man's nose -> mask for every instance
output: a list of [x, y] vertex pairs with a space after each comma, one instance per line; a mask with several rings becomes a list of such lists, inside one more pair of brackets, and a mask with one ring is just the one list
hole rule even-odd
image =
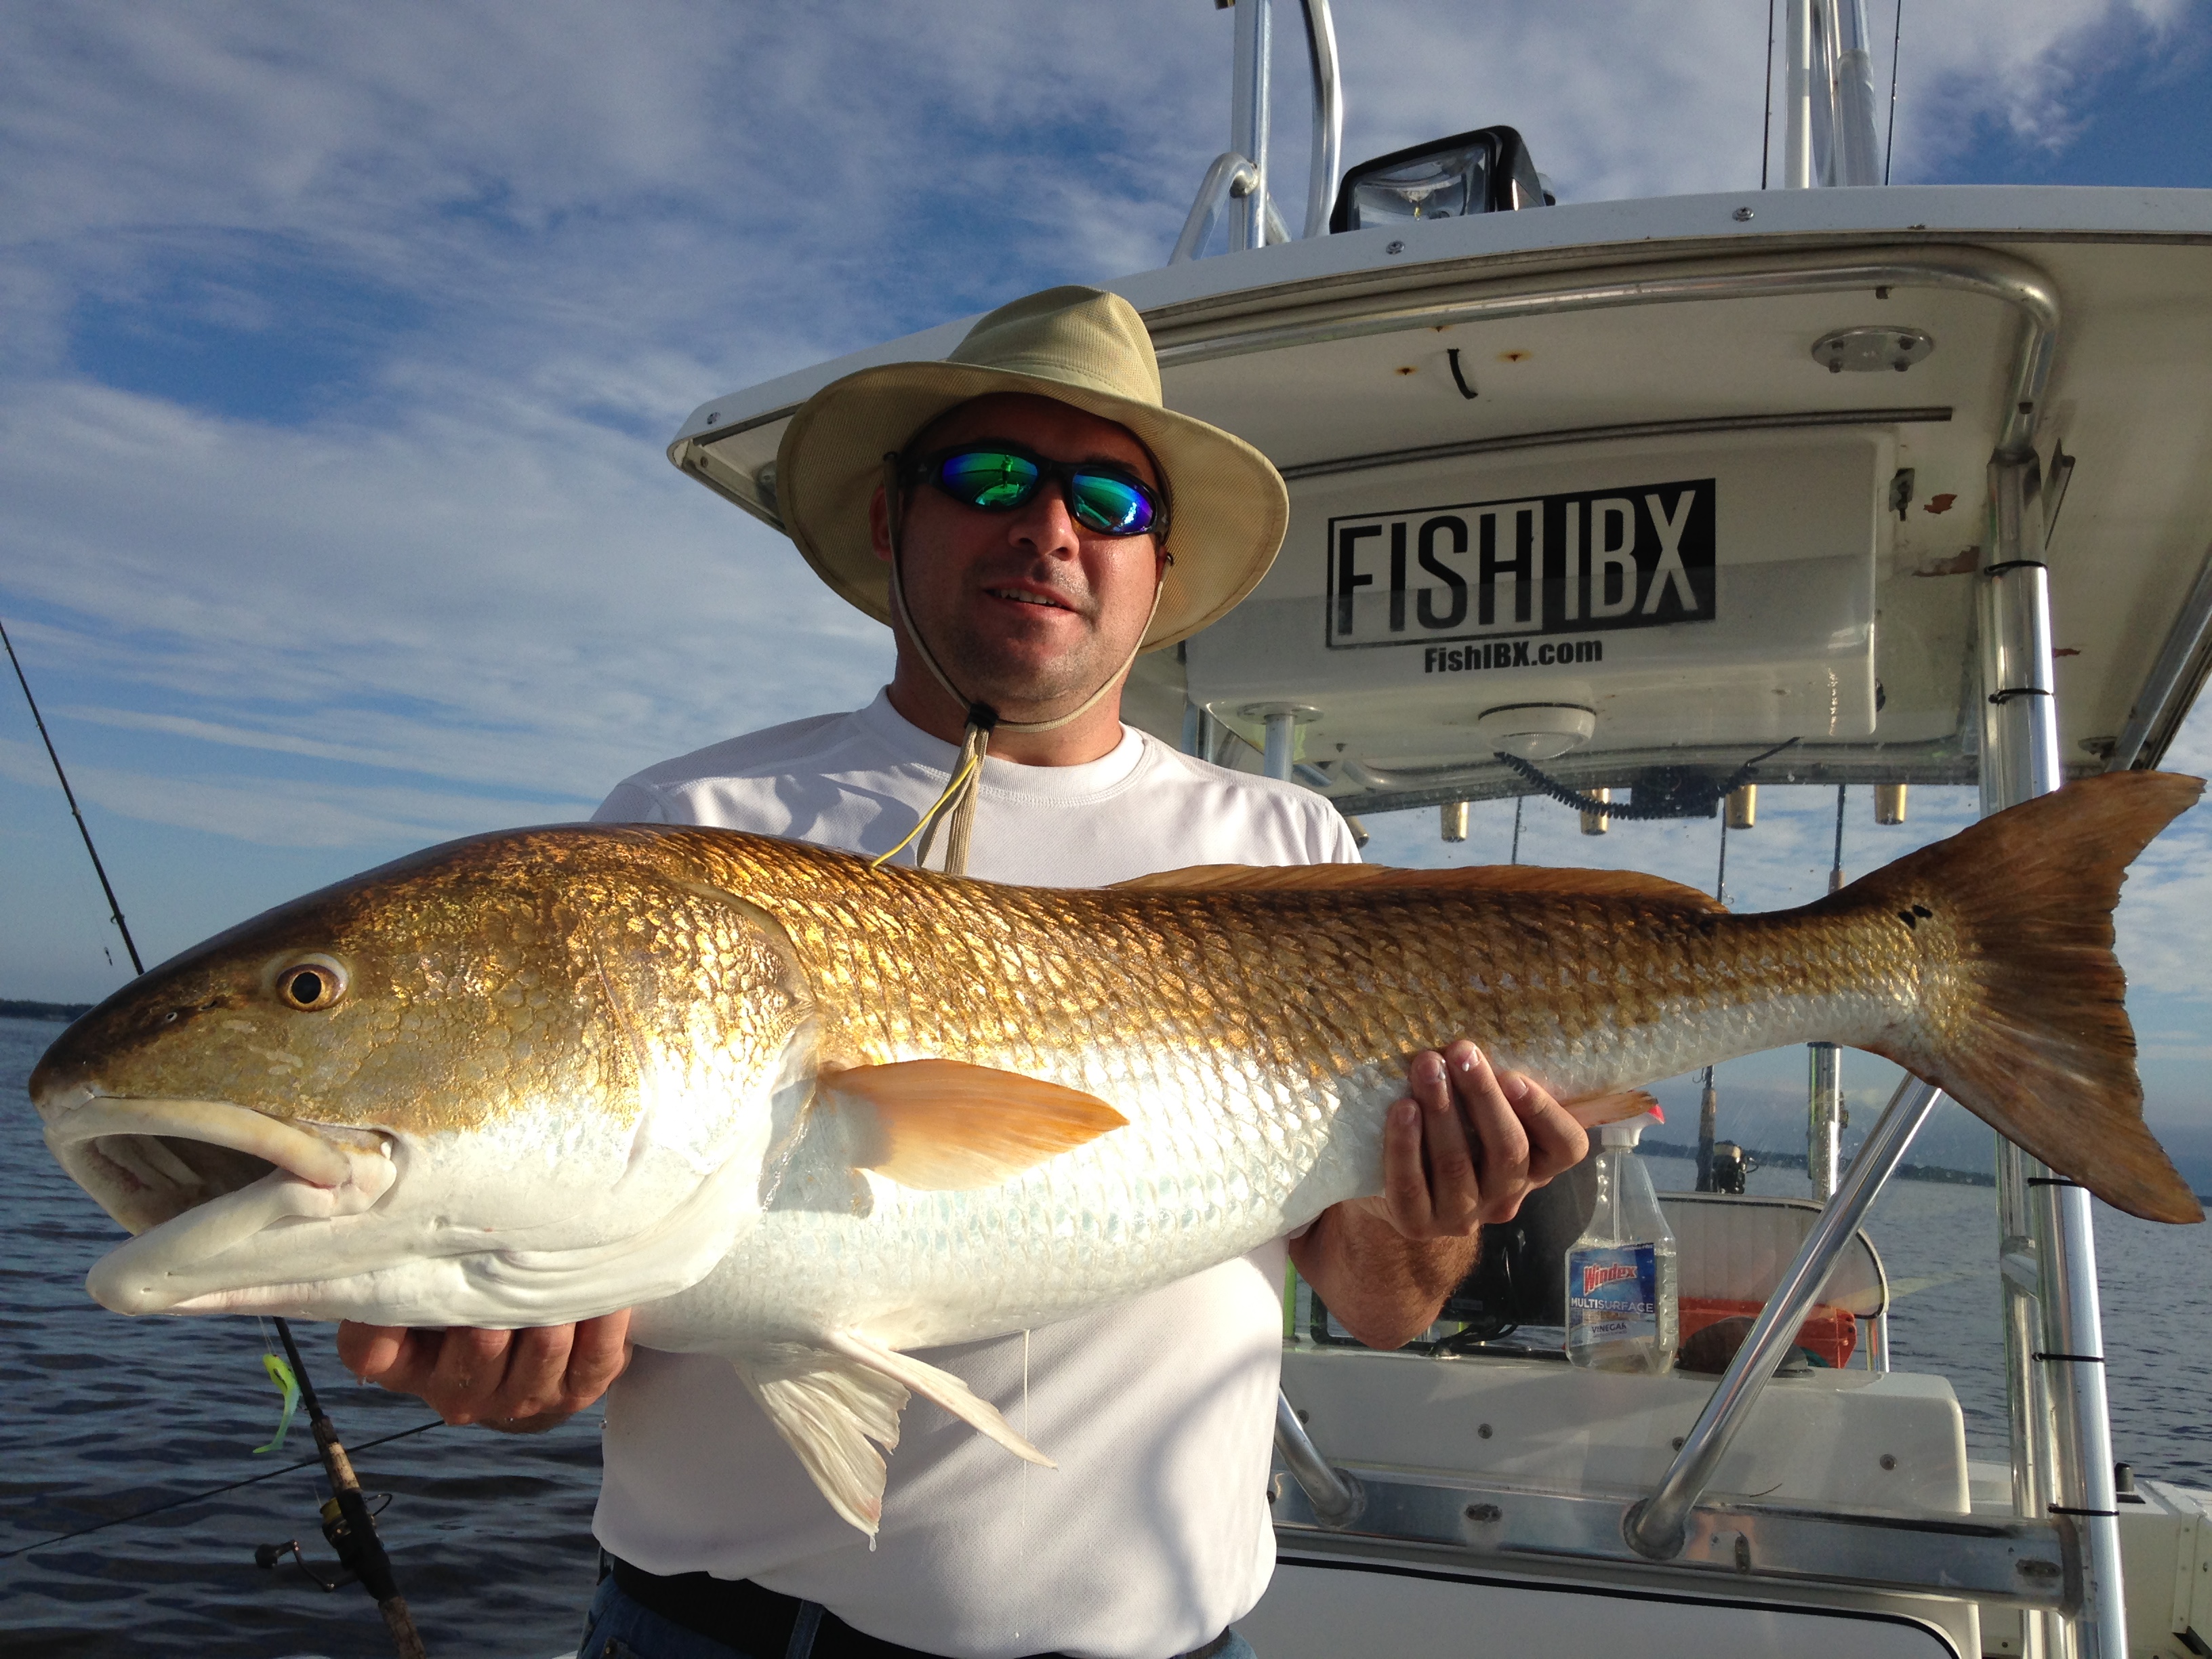
[[1056, 480], [1048, 480], [1013, 515], [1009, 528], [1010, 541], [1049, 556], [1073, 556], [1081, 547], [1081, 532], [1068, 507], [1064, 489]]

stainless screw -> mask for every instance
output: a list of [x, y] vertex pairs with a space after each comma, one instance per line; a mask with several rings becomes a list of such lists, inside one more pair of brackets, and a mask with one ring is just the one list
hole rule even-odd
[[1896, 1469], [1899, 1461], [1894, 1455], [1883, 1453], [1879, 1461], [1881, 1468], [1887, 1471]]
[[1486, 1439], [1492, 1437], [1493, 1432], [1492, 1425], [1487, 1423], [1484, 1423], [1478, 1425], [1478, 1434], [1480, 1438]]
[[1740, 206], [1735, 210], [1732, 216], [1737, 222], [1749, 222], [1754, 216], [1754, 210], [1747, 206]]
[[1673, 1449], [1679, 1452], [1682, 1448], [1685, 1443], [1685, 1437], [1674, 1437], [1670, 1443]]
[[1502, 1510], [1496, 1504], [1486, 1503], [1479, 1503], [1468, 1505], [1463, 1512], [1467, 1519], [1481, 1523], [1495, 1522], [1502, 1518]]
[[1401, 240], [1394, 240], [1386, 246], [1386, 253], [1395, 255], [1403, 252], [1406, 244]]
[[720, 410], [710, 411], [707, 416], [707, 422], [710, 425], [719, 421]]

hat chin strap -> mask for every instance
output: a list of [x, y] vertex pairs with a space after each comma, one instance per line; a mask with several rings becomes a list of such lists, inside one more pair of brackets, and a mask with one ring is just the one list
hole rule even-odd
[[[961, 749], [946, 788], [915, 825], [921, 838], [915, 867], [926, 866], [939, 826], [948, 828], [943, 870], [954, 876], [965, 874], [983, 763], [994, 731], [1024, 734], [1048, 732], [1063, 727], [1089, 713], [1120, 683], [1140, 653], [1164, 592], [1164, 574], [1157, 582], [1152, 607], [1136, 645], [1121, 665], [1083, 702], [1066, 714], [1048, 720], [1020, 722], [1004, 720], [991, 704], [963, 695], [955, 685], [912, 617], [903, 588], [898, 454], [885, 455], [885, 498], [890, 549], [890, 589], [895, 613], [924, 665], [945, 694], [967, 712]], [[915, 837], [913, 834], [873, 862], [880, 866]]]

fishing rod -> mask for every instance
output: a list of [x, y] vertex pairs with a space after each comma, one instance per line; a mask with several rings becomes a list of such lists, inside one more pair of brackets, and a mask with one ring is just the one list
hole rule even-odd
[[280, 1318], [274, 1322], [309, 1416], [311, 1428], [333, 1497], [325, 1506], [324, 1532], [343, 1566], [351, 1571], [375, 1601], [401, 1659], [428, 1659], [406, 1601], [397, 1587], [389, 1561], [347, 1454], [310, 1381], [288, 1322]]
[[[327, 1415], [323, 1412], [287, 1321], [278, 1316], [274, 1322], [306, 1406], [337, 1515], [325, 1519], [325, 1532], [342, 1560], [375, 1599], [402, 1659], [428, 1659], [406, 1603], [396, 1586], [389, 1562], [346, 1454]], [[143, 975], [144, 965], [13, 644], [0, 623], [0, 644], [3, 644], [111, 909], [111, 918], [124, 942], [135, 974]]]
[[85, 847], [110, 908], [111, 919], [121, 936], [135, 974], [143, 975], [144, 969], [118, 900], [45, 723], [3, 623], [0, 623], [0, 644], [3, 644]]

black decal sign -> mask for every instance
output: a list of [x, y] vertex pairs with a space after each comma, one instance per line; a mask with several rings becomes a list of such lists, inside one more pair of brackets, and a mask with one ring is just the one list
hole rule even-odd
[[1716, 481], [1710, 478], [1336, 518], [1329, 520], [1326, 643], [1331, 648], [1362, 648], [1519, 635], [1577, 634], [1712, 620], [1715, 616]]

